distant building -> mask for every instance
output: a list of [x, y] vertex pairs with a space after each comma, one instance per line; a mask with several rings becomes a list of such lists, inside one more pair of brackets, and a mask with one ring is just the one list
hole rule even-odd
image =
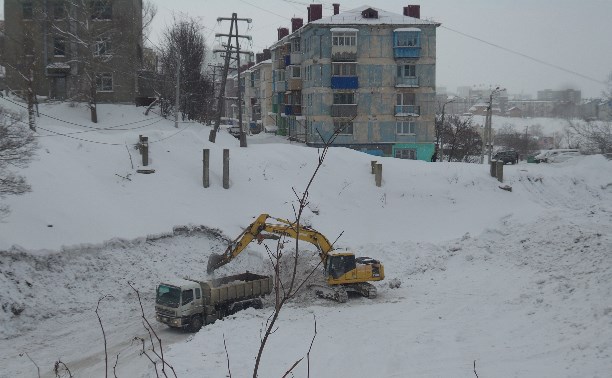
[[572, 89], [561, 90], [557, 90], [545, 89], [537, 92], [537, 100], [542, 101], [568, 102], [577, 105], [581, 103], [581, 91]]
[[[5, 28], [7, 37], [2, 58], [7, 68], [7, 85], [9, 89], [18, 92], [23, 91], [26, 85], [22, 75], [32, 73], [35, 94], [55, 99], [72, 99], [85, 90], [86, 72], [95, 72], [96, 97], [99, 102], [119, 102], [132, 103], [139, 97], [152, 95], [150, 86], [142, 90], [138, 79], [143, 65], [142, 24], [142, 0], [106, 0], [77, 2], [66, 0], [4, 0]], [[75, 37], [77, 30], [88, 30]], [[88, 46], [82, 43], [86, 38], [90, 38]], [[78, 29], [84, 24], [90, 25], [86, 28]]]
[[308, 22], [304, 25], [302, 19], [292, 18], [292, 29], [278, 28], [278, 41], [271, 46], [274, 75], [272, 109], [281, 132], [286, 132], [290, 138], [301, 141], [310, 146], [319, 146], [337, 130], [341, 130], [333, 145], [347, 147], [372, 154], [410, 159], [429, 160], [434, 150], [435, 97], [436, 29], [440, 24], [420, 18], [420, 6], [414, 5], [406, 6], [400, 15], [366, 5], [341, 13], [338, 4], [334, 4], [334, 15], [322, 18], [322, 4], [310, 4], [308, 8]]

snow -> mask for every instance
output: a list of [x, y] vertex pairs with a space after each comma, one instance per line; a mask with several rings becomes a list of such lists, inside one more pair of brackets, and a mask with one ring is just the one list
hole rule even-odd
[[[521, 164], [504, 166], [504, 184], [512, 187], [512, 192], [501, 190], [484, 165], [457, 163], [432, 163], [377, 157], [342, 148], [331, 149], [312, 187], [304, 222], [325, 234], [337, 247], [382, 261], [387, 279], [376, 283], [377, 299], [353, 298], [343, 304], [323, 300], [306, 290], [284, 308], [261, 361], [260, 377], [282, 376], [296, 360], [306, 356], [317, 327], [308, 365], [306, 358], [295, 369], [295, 376], [327, 377], [337, 376], [416, 377], [474, 377], [474, 360], [479, 377], [608, 377], [612, 368], [612, 162], [600, 156], [584, 156], [556, 164]], [[208, 142], [210, 127], [184, 121], [179, 126], [133, 106], [98, 105], [100, 124], [89, 123], [87, 110], [80, 106], [40, 104], [38, 123], [40, 149], [37, 160], [21, 171], [33, 187], [31, 194], [3, 199], [13, 212], [0, 222], [0, 377], [36, 376], [35, 360], [43, 377], [53, 377], [52, 364], [60, 358], [79, 378], [105, 375], [103, 334], [94, 311], [101, 297], [99, 313], [106, 332], [110, 369], [118, 356], [118, 377], [156, 377], [155, 372], [133, 337], [148, 337], [143, 327], [138, 300], [128, 281], [139, 290], [146, 316], [163, 341], [165, 358], [175, 367], [178, 377], [227, 376], [226, 345], [232, 377], [251, 376], [261, 332], [274, 306], [268, 297], [263, 310], [247, 309], [192, 334], [163, 327], [154, 321], [155, 284], [178, 278], [211, 279], [248, 270], [260, 274], [271, 274], [265, 248], [255, 243], [213, 275], [205, 274], [208, 255], [221, 252], [260, 213], [292, 219], [295, 193], [304, 189], [315, 167], [319, 151], [267, 133], [248, 136], [248, 148], [240, 148], [238, 140], [222, 129], [215, 144]], [[152, 174], [138, 174], [141, 158], [135, 147], [140, 134], [149, 137]], [[318, 262], [315, 248], [302, 242], [298, 275], [302, 276]], [[230, 149], [230, 190], [222, 188], [222, 149]], [[210, 148], [210, 188], [202, 188], [202, 151]], [[382, 187], [376, 188], [369, 161], [375, 159], [384, 166]]]

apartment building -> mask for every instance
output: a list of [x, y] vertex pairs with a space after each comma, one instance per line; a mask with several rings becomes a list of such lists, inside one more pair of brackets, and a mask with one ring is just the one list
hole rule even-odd
[[421, 19], [419, 5], [410, 5], [403, 8], [401, 13], [394, 13], [368, 6], [363, 6], [341, 13], [338, 4], [333, 5], [333, 15], [323, 18], [321, 4], [308, 5], [308, 23], [299, 18], [292, 19], [292, 29], [278, 28], [278, 41], [271, 46], [273, 77], [272, 110], [279, 128], [291, 138], [315, 147], [320, 146], [338, 130], [333, 146], [343, 146], [376, 155], [429, 161], [434, 151], [435, 127], [435, 97], [436, 28], [441, 24]]
[[29, 78], [37, 95], [60, 100], [66, 99], [83, 100], [81, 95], [92, 88], [91, 82], [95, 84], [97, 102], [114, 102], [133, 103], [136, 99], [151, 96], [151, 86], [140, 80], [143, 61], [142, 32], [142, 0], [4, 0], [5, 28], [5, 52], [2, 63], [6, 68], [6, 88], [18, 93], [24, 91], [28, 84], [24, 78]]

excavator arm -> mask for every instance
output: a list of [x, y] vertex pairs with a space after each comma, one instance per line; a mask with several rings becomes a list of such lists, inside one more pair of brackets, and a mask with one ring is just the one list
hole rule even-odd
[[[308, 242], [314, 245], [319, 249], [319, 254], [325, 266], [329, 251], [333, 249], [332, 245], [324, 235], [317, 231], [309, 227], [303, 226], [299, 226], [294, 223], [287, 220], [273, 217], [267, 214], [261, 214], [234, 240], [230, 244], [223, 254], [212, 254], [209, 259], [207, 268], [207, 272], [210, 273], [216, 269], [228, 263], [241, 253], [253, 240], [257, 240], [260, 244], [263, 239], [277, 239], [284, 236]], [[272, 219], [279, 223], [268, 223], [268, 219]]]

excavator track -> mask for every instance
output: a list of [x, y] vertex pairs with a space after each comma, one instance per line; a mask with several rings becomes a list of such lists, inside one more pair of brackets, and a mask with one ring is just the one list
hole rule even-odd
[[345, 286], [347, 291], [356, 293], [364, 297], [372, 299], [377, 297], [377, 290], [375, 286], [368, 282], [362, 282], [360, 283], [349, 284]]
[[330, 299], [340, 303], [345, 303], [348, 299], [348, 294], [344, 286], [331, 286], [315, 284], [310, 284], [309, 287], [313, 289], [316, 295], [321, 298]]

